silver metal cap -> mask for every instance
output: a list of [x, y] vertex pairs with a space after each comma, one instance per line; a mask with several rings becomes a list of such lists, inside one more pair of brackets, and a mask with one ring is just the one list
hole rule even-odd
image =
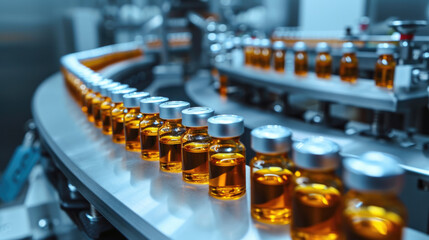
[[273, 44], [273, 50], [285, 50], [286, 48], [286, 46], [284, 42], [282, 41], [275, 41]]
[[381, 43], [377, 45], [377, 55], [393, 55], [395, 51], [395, 45], [386, 43]]
[[278, 125], [266, 125], [253, 129], [251, 132], [251, 145], [252, 149], [256, 152], [263, 153], [284, 153], [290, 151], [292, 142], [292, 134], [291, 130], [285, 127]]
[[124, 89], [118, 90], [112, 92], [111, 95], [112, 102], [119, 103], [119, 102], [123, 102], [123, 97], [124, 95], [130, 93], [135, 92], [138, 90], [135, 88], [128, 88]]
[[399, 165], [400, 160], [395, 156], [379, 152], [367, 152], [360, 157], [352, 158], [346, 158], [343, 163], [344, 165], [343, 178], [346, 185], [351, 189], [371, 191], [382, 191], [397, 192], [401, 189], [404, 179], [404, 170]]
[[101, 86], [107, 85], [113, 82], [112, 80], [108, 79], [104, 79], [104, 80], [93, 83], [92, 84], [92, 90], [95, 92], [100, 92]]
[[140, 106], [140, 100], [144, 98], [148, 97], [151, 95], [147, 92], [133, 92], [131, 93], [130, 93], [123, 95], [123, 99], [124, 107], [129, 108], [141, 107]]
[[208, 119], [214, 115], [214, 110], [208, 107], [193, 107], [182, 110], [182, 124], [187, 127], [203, 127], [208, 126]]
[[297, 166], [305, 169], [318, 170], [329, 170], [337, 168], [339, 164], [341, 158], [339, 154], [340, 148], [338, 144], [322, 137], [311, 137], [303, 140], [303, 141], [293, 144], [293, 152], [294, 160]]
[[85, 77], [83, 79], [87, 87], [91, 88], [92, 90], [92, 84], [96, 82], [102, 81], [104, 79], [100, 74], [96, 73], [92, 73]]
[[307, 51], [307, 46], [304, 42], [300, 41], [299, 41], [295, 43], [293, 47], [293, 50], [296, 52], [300, 52]]
[[347, 43], [343, 43], [342, 47], [342, 51], [343, 55], [345, 53], [355, 53], [356, 51], [355, 45], [351, 42], [345, 42]]
[[247, 37], [243, 39], [242, 43], [244, 47], [252, 46], [253, 41], [251, 37]]
[[102, 96], [107, 96], [107, 92], [109, 91], [106, 91], [110, 88], [114, 88], [120, 86], [120, 83], [118, 82], [110, 82], [112, 83], [100, 86], [100, 90], [99, 91]]
[[165, 119], [181, 119], [182, 117], [182, 110], [183, 110], [190, 107], [190, 103], [183, 101], [169, 101], [159, 105], [160, 113], [160, 118]]
[[140, 100], [140, 112], [146, 114], [152, 114], [159, 113], [159, 105], [162, 103], [169, 101], [169, 98], [160, 96], [156, 96], [152, 97], [148, 97]]
[[237, 137], [242, 135], [244, 131], [244, 121], [243, 117], [235, 115], [219, 115], [211, 117], [208, 120], [208, 133], [213, 137], [220, 138]]
[[127, 84], [122, 84], [118, 86], [113, 88], [108, 88], [107, 91], [107, 95], [105, 95], [111, 98], [112, 98], [112, 92], [125, 89], [129, 88], [129, 85]]
[[264, 48], [271, 48], [271, 43], [270, 39], [263, 38], [265, 39], [261, 39], [260, 44], [261, 47]]
[[260, 47], [261, 41], [260, 39], [256, 38], [254, 39], [252, 39], [252, 46], [255, 47]]
[[325, 42], [319, 42], [316, 46], [316, 52], [319, 53], [329, 53], [331, 49], [329, 45]]

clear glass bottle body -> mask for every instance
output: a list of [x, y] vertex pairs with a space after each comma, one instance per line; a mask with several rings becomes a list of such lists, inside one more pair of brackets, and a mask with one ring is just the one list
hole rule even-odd
[[401, 240], [407, 217], [406, 209], [404, 205], [394, 193], [376, 192], [377, 191], [367, 192], [351, 190], [344, 196], [344, 204], [342, 213], [344, 234], [346, 239], [363, 240]]
[[94, 121], [94, 125], [98, 128], [101, 128], [102, 126], [101, 113], [101, 105], [104, 101], [107, 98], [100, 94], [93, 98], [92, 103], [92, 109]]
[[106, 135], [108, 135], [112, 134], [111, 115], [111, 111], [114, 106], [115, 106], [113, 102], [111, 102], [111, 98], [107, 97], [106, 97], [104, 101], [101, 103], [100, 108], [101, 121], [102, 125], [101, 127], [102, 129], [102, 133]]
[[307, 76], [308, 70], [308, 56], [307, 52], [303, 51], [296, 51], [294, 57], [294, 69], [295, 75], [300, 76]]
[[391, 89], [393, 88], [394, 73], [395, 71], [396, 63], [393, 56], [389, 54], [385, 54], [387, 55], [380, 55], [376, 63], [374, 77], [376, 86]]
[[286, 51], [284, 50], [274, 50], [273, 53], [273, 62], [274, 70], [278, 72], [283, 73], [285, 70], [285, 65]]
[[159, 113], [155, 113], [151, 114], [144, 114], [140, 122], [140, 131], [141, 153], [141, 159], [149, 161], [159, 161], [159, 146], [158, 129], [163, 125], [163, 120], [159, 117]]
[[173, 172], [178, 173], [182, 172], [182, 165], [181, 142], [181, 138], [184, 133], [186, 129], [181, 123], [181, 119], [169, 119], [164, 121], [163, 125], [160, 128], [158, 132], [159, 140], [159, 144], [160, 154], [159, 152], [160, 169], [165, 172]]
[[256, 156], [252, 159], [250, 164], [251, 170], [251, 214], [253, 218], [263, 223], [276, 224], [290, 224], [292, 203], [292, 195], [294, 184], [293, 166], [292, 161], [288, 158], [286, 153], [280, 154], [268, 154], [256, 153]]
[[355, 83], [358, 77], [358, 60], [355, 53], [344, 53], [340, 61], [340, 68], [339, 72], [340, 78], [342, 81], [351, 83]]
[[237, 199], [244, 195], [246, 191], [246, 185], [245, 166], [246, 162], [245, 157], [245, 146], [240, 141], [238, 136], [233, 138], [212, 138], [209, 150], [209, 192], [210, 196], [220, 199], [229, 200]]
[[253, 64], [253, 47], [249, 46], [246, 46], [244, 49], [244, 53], [245, 65], [249, 65], [249, 66]]
[[331, 77], [332, 69], [332, 59], [331, 55], [327, 52], [321, 52], [317, 54], [315, 64], [315, 72], [317, 77], [327, 79]]
[[111, 116], [112, 135], [112, 139], [114, 143], [124, 144], [125, 143], [124, 122], [124, 113], [125, 107], [124, 107], [122, 102], [118, 103], [114, 103], [114, 105], [111, 110], [110, 116]]
[[208, 127], [189, 127], [186, 131], [182, 138], [182, 180], [188, 183], [201, 184], [208, 184], [209, 177], [208, 164], [208, 153], [210, 145], [211, 139], [208, 133]]
[[85, 101], [87, 118], [89, 122], [94, 122], [94, 118], [92, 105], [93, 99], [100, 96], [101, 95], [97, 92], [92, 91], [88, 91], [88, 92], [85, 96]]
[[343, 190], [343, 185], [341, 181], [335, 174], [335, 170], [325, 171], [312, 171], [300, 169], [295, 172], [295, 184], [293, 192], [292, 209], [291, 233], [292, 239], [309, 239], [331, 240], [342, 239], [341, 218], [341, 198]]
[[269, 48], [263, 48], [261, 49], [260, 58], [260, 64], [261, 68], [265, 70], [269, 70], [271, 66], [271, 49]]
[[140, 107], [131, 107], [133, 108], [128, 108], [124, 109], [124, 125], [125, 129], [124, 133], [125, 137], [125, 146], [126, 150], [131, 151], [139, 152], [141, 151], [140, 140], [140, 132], [139, 127], [142, 116], [140, 112]]

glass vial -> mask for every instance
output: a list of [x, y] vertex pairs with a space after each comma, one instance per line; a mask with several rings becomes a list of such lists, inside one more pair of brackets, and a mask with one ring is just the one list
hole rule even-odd
[[244, 125], [242, 117], [235, 115], [218, 115], [208, 119], [208, 132], [212, 139], [209, 150], [209, 195], [215, 198], [229, 200], [238, 199], [246, 193], [246, 183], [245, 166], [246, 162], [245, 155], [245, 147], [240, 141], [240, 137], [244, 131]]
[[394, 75], [396, 64], [395, 60], [393, 55], [395, 50], [395, 46], [391, 44], [383, 43], [378, 44], [377, 51], [378, 56], [379, 56], [375, 66], [375, 70], [374, 77], [376, 86], [384, 88], [392, 89], [393, 87]]
[[260, 64], [261, 68], [265, 70], [269, 70], [271, 66], [271, 52], [272, 54], [271, 45], [271, 41], [268, 39], [262, 39], [260, 43], [261, 47], [260, 58]]
[[140, 140], [140, 133], [139, 126], [142, 116], [140, 112], [140, 100], [144, 98], [149, 97], [149, 93], [145, 92], [135, 92], [131, 93], [123, 95], [123, 101], [125, 109], [124, 110], [124, 125], [125, 129], [124, 133], [125, 139], [125, 146], [126, 150], [139, 152], [141, 151]]
[[163, 122], [159, 115], [159, 105], [163, 103], [168, 101], [169, 99], [165, 97], [155, 96], [157, 97], [150, 97], [140, 100], [140, 110], [143, 115], [139, 125], [140, 129], [141, 155], [141, 159], [148, 161], [159, 161], [159, 148], [158, 129], [162, 126]]
[[163, 124], [160, 128], [158, 132], [159, 142], [159, 148], [160, 152], [159, 157], [160, 165], [160, 169], [165, 172], [171, 172], [178, 173], [182, 172], [181, 136], [185, 133], [186, 129], [182, 124], [182, 110], [190, 107], [190, 103], [183, 101], [169, 101], [159, 105], [160, 111], [160, 118], [164, 120]]
[[275, 71], [281, 73], [285, 72], [285, 66], [286, 50], [286, 46], [284, 42], [282, 41], [275, 41], [273, 45], [273, 67]]
[[94, 90], [95, 92], [99, 92], [99, 94], [94, 97], [92, 101], [92, 108], [94, 120], [94, 124], [97, 128], [101, 128], [102, 127], [101, 114], [101, 105], [106, 99], [106, 91], [102, 89], [105, 89], [117, 87], [121, 84], [117, 82], [111, 82], [111, 83], [99, 86], [94, 86]]
[[251, 214], [254, 219], [261, 222], [271, 224], [287, 224], [291, 221], [292, 195], [294, 183], [293, 166], [291, 159], [289, 158], [292, 146], [291, 147], [292, 140], [291, 139], [292, 133], [288, 128], [277, 125], [266, 125], [252, 130], [251, 135], [251, 143], [252, 149], [256, 152], [256, 156], [252, 159], [250, 164], [251, 170]]
[[186, 131], [182, 137], [182, 180], [188, 183], [201, 184], [207, 184], [209, 179], [208, 164], [208, 152], [211, 140], [211, 138], [208, 133], [208, 119], [214, 115], [213, 109], [206, 107], [192, 107], [182, 111], [182, 124], [186, 127]]
[[[86, 114], [88, 114], [88, 108], [87, 95], [92, 94], [92, 84], [99, 81], [102, 81], [103, 79], [101, 75], [94, 73], [86, 76], [84, 79], [85, 86], [83, 88], [81, 93], [82, 111]], [[92, 113], [92, 108], [91, 111]]]
[[124, 122], [124, 112], [125, 108], [123, 104], [123, 97], [124, 95], [130, 93], [135, 92], [138, 90], [135, 88], [126, 88], [128, 89], [119, 90], [112, 92], [112, 106], [110, 114], [111, 119], [112, 133], [112, 141], [115, 143], [121, 144], [125, 143]]
[[300, 41], [294, 44], [293, 49], [295, 53], [294, 54], [294, 69], [295, 75], [305, 77], [303, 76], [307, 76], [308, 70], [308, 61], [307, 46], [304, 42]]
[[358, 60], [356, 56], [356, 49], [353, 43], [351, 42], [346, 42], [345, 44], [344, 42], [342, 49], [343, 55], [340, 61], [340, 69], [339, 71], [340, 79], [345, 82], [354, 83], [357, 81], [358, 75]]
[[251, 59], [252, 59], [251, 63], [253, 67], [259, 67], [261, 66], [260, 61], [261, 56], [260, 39], [257, 38], [252, 40], [252, 49], [253, 51]]
[[94, 122], [94, 117], [93, 100], [96, 98], [101, 97], [100, 90], [100, 86], [104, 85], [109, 84], [113, 81], [111, 80], [105, 79], [105, 80], [94, 82], [92, 82], [89, 84], [92, 91], [85, 95], [85, 101], [87, 108], [87, 117], [89, 122]]
[[243, 40], [244, 61], [245, 65], [250, 66], [252, 65], [253, 52], [252, 39], [249, 37]]
[[104, 96], [106, 96], [103, 102], [101, 103], [100, 108], [101, 121], [102, 127], [101, 125], [102, 132], [103, 134], [108, 135], [112, 134], [111, 117], [111, 110], [113, 106], [114, 108], [114, 104], [111, 97], [112, 96], [112, 92], [125, 89], [129, 87], [128, 84], [122, 84], [118, 86], [111, 88], [102, 88], [100, 93]]
[[360, 157], [354, 158], [348, 158], [344, 160], [344, 183], [351, 189], [344, 197], [344, 202], [342, 214], [344, 226], [343, 228], [346, 239], [366, 240], [398, 240], [402, 239], [403, 230], [406, 225], [407, 212], [405, 207], [400, 200], [397, 195], [401, 188], [404, 178], [404, 170], [398, 165], [399, 161], [396, 157], [386, 154], [378, 152], [368, 152]]
[[341, 209], [340, 209], [343, 186], [341, 180], [336, 176], [335, 171], [340, 163], [339, 146], [333, 142], [321, 137], [311, 137], [293, 145], [294, 150], [293, 153], [295, 163], [298, 169], [295, 173], [295, 185], [293, 190], [291, 232], [292, 239], [313, 239], [330, 240], [341, 239]]
[[319, 78], [328, 79], [331, 77], [332, 67], [332, 58], [330, 54], [330, 46], [325, 42], [321, 42], [317, 44], [316, 49], [317, 54], [315, 62], [315, 72], [317, 77]]

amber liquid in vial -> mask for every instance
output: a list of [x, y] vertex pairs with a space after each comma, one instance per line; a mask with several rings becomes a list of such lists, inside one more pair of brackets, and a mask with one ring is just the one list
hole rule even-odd
[[341, 59], [340, 62], [340, 68], [339, 72], [340, 78], [342, 81], [351, 83], [355, 83], [358, 77], [358, 61], [355, 53], [345, 53]]
[[219, 78], [220, 85], [219, 92], [221, 96], [226, 97], [227, 95], [228, 79], [226, 75], [220, 75]]
[[114, 143], [118, 143], [121, 144], [125, 143], [124, 122], [124, 110], [123, 103], [120, 103], [112, 109], [111, 114], [112, 135], [112, 139]]
[[112, 134], [111, 117], [111, 111], [115, 104], [111, 102], [110, 98], [106, 98], [106, 100], [101, 104], [100, 108], [100, 112], [101, 116], [100, 115], [102, 126], [102, 133], [106, 135], [108, 135]]
[[297, 76], [306, 76], [308, 72], [308, 59], [307, 52], [295, 52], [294, 65], [294, 71]]
[[374, 77], [376, 86], [391, 89], [393, 88], [394, 75], [396, 63], [392, 55], [381, 55], [377, 61], [376, 63]]
[[210, 143], [189, 142], [191, 143], [183, 145], [183, 164], [182, 168], [183, 172], [183, 181], [190, 183], [203, 184], [207, 184], [209, 179], [208, 168], [208, 151]]
[[159, 142], [160, 144], [160, 154], [159, 158], [161, 170], [167, 172], [174, 172], [178, 173], [182, 171], [182, 167], [181, 144], [181, 136], [172, 136], [168, 135], [166, 136], [160, 136]]
[[271, 50], [267, 48], [263, 48], [261, 51], [260, 56], [260, 65], [262, 69], [266, 70], [270, 69], [271, 65]]
[[209, 193], [212, 197], [220, 199], [228, 199], [230, 200], [237, 199], [244, 195], [246, 191], [245, 172], [245, 158], [242, 154], [238, 153], [215, 153], [210, 155], [209, 166], [210, 169], [209, 174]]
[[285, 61], [286, 51], [282, 50], [275, 50], [273, 54], [274, 70], [278, 72], [284, 72], [285, 70]]
[[252, 64], [253, 48], [248, 46], [244, 48], [244, 54], [245, 64], [248, 65], [252, 65]]
[[315, 72], [317, 77], [327, 79], [331, 77], [332, 67], [332, 58], [330, 54], [325, 52], [320, 52], [316, 57]]
[[333, 187], [327, 186], [323, 184], [318, 184], [314, 183], [312, 184], [296, 186], [293, 194], [292, 215], [292, 225], [291, 233], [292, 239], [311, 239], [330, 240], [341, 239], [341, 231], [340, 227], [341, 215], [340, 211], [341, 195], [340, 191]]
[[139, 127], [141, 116], [139, 107], [135, 107], [137, 108], [128, 108], [124, 110], [125, 141], [125, 144], [126, 150], [131, 151], [140, 152], [141, 150], [140, 135], [140, 131]]
[[252, 59], [251, 57], [252, 61], [252, 65], [255, 67], [261, 67], [261, 48], [257, 47], [254, 47], [253, 50]]
[[158, 161], [159, 159], [159, 148], [158, 131], [158, 127], [148, 127], [141, 130], [141, 137], [140, 135], [141, 143], [141, 155], [142, 159], [150, 161]]
[[92, 109], [93, 113], [94, 123], [97, 128], [101, 128], [102, 127], [101, 112], [101, 104], [104, 102], [105, 98], [106, 97], [99, 96], [97, 97], [95, 97], [92, 101]]
[[89, 122], [94, 122], [93, 107], [92, 103], [94, 98], [97, 97], [97, 94], [91, 91], [92, 92], [88, 92], [85, 97], [85, 102], [87, 109], [87, 117]]
[[87, 107], [86, 96], [89, 92], [92, 92], [92, 90], [91, 90], [85, 86], [83, 86], [81, 92], [81, 97], [80, 95], [81, 100], [80, 101], [82, 104], [81, 110], [86, 114], [88, 109]]

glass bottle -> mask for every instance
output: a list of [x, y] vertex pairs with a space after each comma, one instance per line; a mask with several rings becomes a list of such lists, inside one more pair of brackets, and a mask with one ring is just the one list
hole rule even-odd
[[182, 137], [182, 180], [188, 183], [201, 184], [207, 184], [209, 179], [208, 164], [208, 152], [211, 140], [211, 138], [208, 134], [208, 119], [214, 115], [213, 109], [206, 107], [192, 107], [182, 111], [182, 124], [186, 127], [186, 131]]
[[395, 46], [391, 44], [383, 43], [378, 44], [377, 51], [378, 56], [379, 56], [375, 66], [375, 70], [374, 77], [376, 86], [384, 88], [392, 89], [393, 87], [394, 75], [396, 64], [395, 60], [393, 55], [395, 50]]
[[338, 166], [340, 161], [339, 146], [333, 142], [321, 137], [311, 137], [293, 145], [294, 150], [293, 153], [295, 163], [297, 167], [295, 174], [295, 185], [293, 190], [291, 232], [292, 239], [312, 239], [329, 240], [342, 239], [341, 230], [341, 198], [343, 190], [343, 186], [341, 180], [336, 176], [335, 171]]
[[271, 43], [269, 39], [262, 39], [260, 43], [261, 48], [260, 57], [260, 64], [261, 68], [265, 70], [269, 70], [271, 66], [271, 54], [272, 52], [271, 47]]
[[346, 42], [345, 44], [344, 42], [342, 49], [343, 55], [340, 61], [340, 69], [339, 71], [340, 79], [345, 82], [354, 83], [357, 81], [358, 75], [358, 60], [356, 56], [356, 50], [354, 44], [350, 42]]
[[88, 113], [88, 104], [86, 100], [86, 96], [91, 93], [92, 93], [91, 84], [100, 81], [104, 80], [103, 79], [101, 75], [94, 73], [93, 74], [89, 74], [83, 78], [84, 85], [82, 87], [81, 92], [81, 96], [82, 108], [81, 106], [82, 111], [86, 114]]
[[108, 135], [112, 134], [111, 119], [111, 110], [114, 105], [111, 98], [112, 92], [129, 88], [128, 84], [122, 84], [118, 86], [111, 88], [102, 88], [100, 93], [104, 96], [106, 96], [103, 102], [101, 103], [100, 108], [101, 121], [102, 125], [101, 127], [102, 131], [103, 134]]
[[102, 93], [102, 89], [118, 87], [121, 84], [117, 82], [110, 82], [112, 83], [102, 85], [94, 86], [94, 91], [99, 93], [93, 98], [92, 103], [92, 109], [94, 121], [94, 125], [98, 128], [102, 128], [101, 113], [101, 104], [105, 101], [106, 97], [106, 95]]
[[123, 95], [123, 101], [125, 109], [124, 110], [124, 125], [125, 129], [124, 133], [125, 141], [125, 146], [126, 150], [130, 151], [134, 151], [141, 152], [140, 139], [140, 133], [139, 126], [142, 116], [140, 112], [140, 100], [144, 98], [149, 97], [149, 93], [145, 92], [135, 92], [131, 93]]
[[115, 143], [121, 144], [125, 143], [124, 122], [124, 112], [125, 108], [123, 105], [123, 97], [124, 95], [130, 93], [135, 92], [138, 90], [135, 88], [126, 88], [128, 89], [116, 90], [118, 91], [113, 91], [111, 95], [112, 97], [112, 106], [110, 114], [111, 123], [112, 131], [112, 141]]
[[285, 66], [286, 50], [286, 46], [284, 42], [282, 41], [275, 41], [273, 45], [273, 67], [275, 71], [281, 73], [285, 72]]
[[400, 190], [404, 180], [404, 170], [398, 165], [399, 161], [396, 157], [386, 154], [378, 152], [368, 152], [360, 157], [344, 159], [344, 166], [343, 176], [346, 186], [351, 189], [344, 197], [344, 201], [342, 213], [342, 218], [344, 225], [344, 232], [346, 239], [367, 240], [401, 240], [404, 229], [406, 225], [407, 213], [406, 208], [400, 200], [397, 195]]
[[143, 117], [140, 122], [140, 131], [141, 153], [141, 159], [149, 161], [159, 161], [159, 148], [158, 129], [162, 126], [163, 122], [159, 115], [159, 105], [163, 103], [168, 101], [169, 99], [165, 97], [155, 96], [157, 97], [151, 97], [145, 98], [140, 101], [140, 110], [143, 115]]
[[328, 79], [331, 77], [332, 67], [332, 58], [330, 54], [330, 46], [325, 42], [321, 42], [317, 44], [316, 49], [317, 54], [315, 62], [315, 72], [317, 77], [321, 78]]
[[305, 77], [303, 76], [307, 76], [308, 70], [308, 61], [307, 46], [304, 42], [300, 41], [294, 44], [293, 48], [295, 53], [294, 54], [294, 69], [295, 75]]
[[250, 37], [243, 39], [244, 53], [245, 65], [251, 66], [252, 65], [253, 53], [252, 39]]
[[186, 130], [182, 123], [182, 110], [190, 107], [190, 103], [183, 101], [169, 101], [159, 105], [160, 111], [160, 118], [164, 120], [163, 124], [160, 128], [158, 132], [160, 153], [159, 156], [160, 165], [160, 169], [165, 172], [169, 172], [180, 173], [182, 169], [181, 138]]
[[293, 168], [293, 164], [290, 157], [292, 138], [291, 140], [292, 133], [288, 128], [277, 125], [268, 125], [256, 128], [251, 133], [251, 143], [252, 149], [256, 152], [256, 156], [252, 159], [250, 164], [251, 170], [251, 214], [254, 219], [261, 222], [271, 224], [289, 224], [291, 217], [292, 199], [292, 195], [294, 183]]
[[260, 39], [257, 38], [252, 40], [252, 49], [253, 51], [251, 59], [252, 59], [252, 66], [255, 67], [261, 67], [260, 63], [261, 53], [260, 43]]
[[209, 150], [209, 195], [217, 199], [230, 200], [238, 199], [244, 195], [246, 191], [246, 183], [245, 166], [246, 162], [245, 155], [245, 147], [240, 141], [240, 137], [244, 131], [244, 125], [242, 117], [235, 115], [218, 115], [208, 119], [208, 132], [212, 139]]
[[113, 81], [112, 80], [106, 79], [104, 80], [103, 80], [95, 82], [89, 82], [89, 86], [91, 90], [85, 96], [85, 102], [87, 109], [87, 118], [89, 122], [94, 122], [94, 117], [93, 104], [93, 99], [97, 97], [100, 97], [101, 95], [99, 92], [99, 86], [109, 84]]

